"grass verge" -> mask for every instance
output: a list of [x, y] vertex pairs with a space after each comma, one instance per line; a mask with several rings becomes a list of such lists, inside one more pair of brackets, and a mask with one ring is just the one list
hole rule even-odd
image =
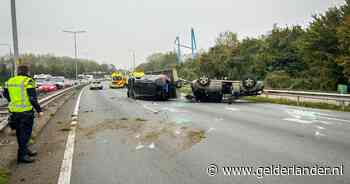
[[0, 184], [7, 184], [9, 182], [10, 172], [9, 170], [2, 168], [0, 168]]
[[345, 106], [344, 110], [341, 106], [330, 104], [322, 102], [300, 102], [299, 105], [296, 101], [287, 99], [280, 98], [282, 99], [273, 98], [269, 98], [260, 96], [255, 96], [257, 97], [246, 97], [242, 98], [244, 99], [255, 102], [261, 102], [279, 104], [295, 106], [298, 106], [312, 108], [324, 109], [331, 110], [343, 111], [350, 112], [350, 106]]
[[192, 92], [191, 86], [189, 85], [185, 85], [180, 88], [180, 92], [186, 94], [191, 94]]

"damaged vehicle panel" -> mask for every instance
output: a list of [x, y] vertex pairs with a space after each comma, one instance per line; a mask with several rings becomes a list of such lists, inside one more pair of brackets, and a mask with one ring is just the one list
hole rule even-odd
[[193, 94], [194, 99], [199, 102], [204, 101], [217, 102], [221, 102], [225, 97], [231, 102], [236, 99], [243, 96], [255, 96], [260, 95], [263, 91], [264, 86], [262, 82], [258, 81], [253, 77], [245, 77], [242, 81], [220, 80], [209, 79], [209, 78], [205, 76], [191, 82], [191, 87]]
[[168, 100], [173, 98], [177, 98], [178, 96], [177, 88], [181, 88], [180, 83], [177, 79], [177, 75], [176, 70], [163, 70], [165, 71], [151, 72], [146, 73], [134, 72], [130, 77], [128, 81], [128, 85], [127, 96], [131, 98], [137, 99], [138, 98], [158, 100]]

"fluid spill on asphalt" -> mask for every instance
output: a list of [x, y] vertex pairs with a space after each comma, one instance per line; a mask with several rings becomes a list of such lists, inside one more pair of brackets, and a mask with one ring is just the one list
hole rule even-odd
[[324, 120], [338, 120], [340, 119], [332, 118], [331, 119], [332, 115], [317, 112], [309, 110], [291, 109], [286, 109], [285, 111], [290, 117], [284, 118], [284, 120], [289, 121], [291, 121], [304, 124], [309, 124], [318, 123], [326, 124], [328, 125], [333, 123]]
[[168, 122], [159, 122], [141, 119], [141, 118], [131, 120], [129, 119], [124, 120], [120, 119], [107, 119], [100, 123], [95, 126], [84, 128], [79, 128], [81, 134], [89, 139], [95, 139], [97, 134], [104, 131], [112, 131], [122, 136], [121, 143], [135, 145], [132, 146], [134, 151], [143, 150], [146, 148], [152, 150], [162, 151], [168, 155], [172, 156], [179, 152], [187, 150], [191, 148], [195, 145], [199, 143], [206, 138], [206, 132], [200, 129], [182, 125], [175, 122], [174, 123]]
[[174, 121], [175, 121], [176, 124], [181, 125], [189, 125], [191, 123], [191, 119], [183, 117], [176, 117]]

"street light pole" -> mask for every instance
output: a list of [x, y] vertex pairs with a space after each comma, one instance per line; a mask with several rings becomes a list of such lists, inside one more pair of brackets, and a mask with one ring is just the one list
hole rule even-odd
[[135, 66], [136, 68], [135, 63], [135, 51], [133, 51], [133, 56], [132, 54], [133, 58], [133, 69], [135, 72]]
[[77, 81], [78, 79], [78, 62], [77, 58], [78, 60], [77, 51], [77, 34], [83, 33], [87, 32], [83, 30], [77, 31], [70, 31], [64, 30], [62, 31], [68, 33], [73, 34], [74, 38], [74, 43], [75, 53], [74, 51], [75, 55], [75, 60], [76, 58], [75, 67], [75, 77]]
[[14, 61], [13, 67], [14, 65], [14, 75], [17, 75], [17, 68], [16, 63], [19, 57], [18, 40], [17, 26], [16, 13], [16, 5], [15, 0], [11, 0], [11, 9], [12, 27], [12, 34], [13, 40], [14, 54], [13, 63]]

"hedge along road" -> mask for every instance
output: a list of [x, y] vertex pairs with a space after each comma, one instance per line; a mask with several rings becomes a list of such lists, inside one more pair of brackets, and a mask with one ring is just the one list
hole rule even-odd
[[[79, 125], [76, 131], [74, 153], [69, 181], [74, 184], [119, 183], [245, 183], [349, 183], [350, 139], [350, 115], [346, 113], [294, 107], [281, 105], [238, 102], [231, 105], [210, 103], [192, 103], [181, 100], [176, 101], [160, 102], [134, 100], [126, 98], [126, 90], [122, 89], [118, 90], [108, 89], [105, 83], [105, 89], [100, 91], [85, 90], [81, 98], [79, 113]], [[337, 176], [268, 176], [262, 177], [252, 176], [224, 176], [220, 169], [224, 166], [240, 167], [244, 166], [257, 168], [279, 164], [283, 166], [318, 166], [342, 167], [343, 175]], [[216, 176], [210, 176], [206, 170], [211, 163], [218, 167], [218, 172]]]

